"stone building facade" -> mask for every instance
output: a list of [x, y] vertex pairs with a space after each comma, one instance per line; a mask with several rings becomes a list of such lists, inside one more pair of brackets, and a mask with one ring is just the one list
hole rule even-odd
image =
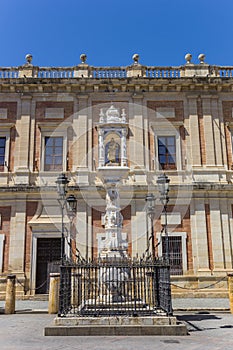
[[[156, 182], [159, 175], [165, 172], [170, 179], [168, 214], [168, 230], [173, 292], [200, 293], [211, 292], [216, 295], [224, 295], [227, 289], [226, 274], [233, 271], [233, 172], [232, 143], [233, 121], [233, 67], [212, 66], [206, 63], [204, 55], [199, 55], [199, 63], [193, 64], [189, 53], [183, 66], [175, 67], [150, 67], [139, 64], [139, 55], [134, 55], [132, 64], [126, 67], [94, 67], [87, 64], [85, 55], [80, 55], [81, 63], [73, 67], [44, 68], [32, 65], [32, 55], [26, 55], [27, 62], [20, 67], [0, 68], [0, 293], [4, 295], [6, 276], [9, 272], [17, 275], [17, 295], [43, 294], [47, 292], [48, 274], [55, 267], [54, 262], [59, 260], [61, 247], [61, 215], [56, 193], [56, 178], [61, 173], [65, 173], [69, 180], [69, 193], [75, 195], [78, 200], [77, 213], [73, 216], [65, 215], [66, 254], [73, 259], [80, 254], [85, 258], [97, 257], [104, 237], [103, 220], [105, 192], [97, 173], [99, 158], [99, 145], [98, 124], [101, 117], [111, 109], [114, 113], [123, 113], [127, 124], [126, 146], [127, 164], [130, 170], [128, 178], [123, 180], [120, 190], [124, 237], [128, 240], [128, 254], [132, 256], [148, 254], [151, 248], [150, 239], [151, 226], [146, 214], [145, 198], [148, 193], [153, 193], [156, 198], [154, 227], [156, 256], [161, 256], [164, 252], [163, 215]], [[103, 153], [102, 163], [107, 157]]]

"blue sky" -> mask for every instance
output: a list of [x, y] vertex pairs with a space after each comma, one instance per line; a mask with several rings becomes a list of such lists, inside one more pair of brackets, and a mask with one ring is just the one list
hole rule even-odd
[[1, 45], [0, 66], [18, 66], [24, 63], [25, 53], [31, 53], [33, 57], [33, 64], [39, 66], [74, 66], [80, 62], [79, 57], [81, 53], [86, 53], [88, 57], [88, 64], [96, 66], [125, 66], [131, 64], [133, 53], [140, 53], [140, 64], [160, 66], [181, 65], [185, 63], [184, 55], [189, 52], [193, 54], [193, 62], [198, 62], [197, 57], [199, 53], [206, 53], [206, 63], [221, 65], [233, 65], [233, 0], [227, 0], [129, 0], [0, 0], [0, 31]]

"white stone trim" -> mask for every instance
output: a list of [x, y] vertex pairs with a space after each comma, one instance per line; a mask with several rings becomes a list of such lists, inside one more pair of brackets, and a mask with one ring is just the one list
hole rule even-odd
[[0, 108], [0, 119], [7, 119], [7, 108]]
[[[178, 212], [173, 212], [171, 213], [167, 213], [167, 225], [180, 225], [181, 223], [181, 214]], [[164, 225], [165, 223], [165, 214], [162, 213], [161, 216], [161, 225]]]
[[63, 119], [64, 117], [64, 108], [52, 108], [50, 107], [45, 109], [45, 118], [48, 119]]
[[[182, 241], [182, 262], [183, 272], [184, 274], [187, 270], [187, 250], [186, 246], [187, 232], [173, 232], [169, 233], [168, 231], [168, 236], [170, 237], [174, 236], [177, 237], [181, 237]], [[157, 233], [158, 242], [160, 242], [160, 244], [158, 246], [158, 254], [160, 258], [162, 255], [162, 236], [164, 237], [164, 232], [162, 235], [160, 231], [159, 233]]]
[[0, 273], [4, 272], [3, 271], [3, 260], [4, 244], [5, 236], [4, 234], [0, 234]]
[[156, 108], [155, 115], [156, 113], [156, 118], [175, 118], [175, 108], [169, 107], [160, 107]]

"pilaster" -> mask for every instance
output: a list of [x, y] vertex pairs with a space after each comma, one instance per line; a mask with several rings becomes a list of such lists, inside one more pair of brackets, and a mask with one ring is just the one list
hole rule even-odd
[[84, 201], [79, 201], [78, 210], [78, 214], [76, 220], [76, 226], [77, 224], [76, 230], [77, 234], [76, 235], [76, 245], [82, 256], [82, 257], [86, 257], [87, 250], [90, 243], [89, 241], [88, 243], [88, 229], [87, 225], [88, 219], [88, 214], [87, 216], [88, 210], [87, 203]]
[[224, 242], [222, 229], [221, 220], [221, 215], [220, 210], [219, 199], [211, 198], [210, 201], [210, 218], [211, 228], [212, 244], [213, 254], [214, 270], [220, 270], [224, 269], [225, 252], [224, 251], [225, 242]]
[[223, 166], [223, 154], [221, 140], [221, 128], [220, 121], [218, 113], [218, 98], [216, 95], [214, 99], [213, 97], [211, 101], [212, 106], [211, 111], [212, 109], [213, 127], [213, 132], [215, 145], [216, 163], [217, 166]]
[[9, 271], [16, 273], [24, 273], [24, 262], [25, 240], [26, 214], [26, 198], [20, 197], [16, 197], [14, 202], [12, 202], [11, 221], [10, 226], [10, 230], [11, 234], [10, 234], [9, 257]]
[[135, 168], [138, 169], [144, 168], [145, 164], [144, 159], [144, 152], [145, 152], [144, 148], [143, 119], [143, 97], [144, 96], [135, 94], [132, 96], [133, 102], [133, 119], [130, 120], [131, 127], [133, 135], [133, 141], [134, 143], [132, 149], [133, 153], [131, 159], [133, 159]]
[[209, 267], [208, 251], [207, 238], [206, 226], [205, 207], [203, 198], [194, 198], [190, 206], [191, 213], [190, 217], [192, 237], [192, 242], [194, 262], [194, 271], [198, 274], [202, 274], [208, 272], [210, 272]]
[[31, 114], [31, 107], [32, 95], [22, 95], [20, 103], [18, 105], [19, 110], [17, 114], [16, 128], [18, 135], [16, 145], [15, 169], [16, 176], [15, 181], [16, 184], [28, 184], [29, 180], [29, 175], [30, 141]]
[[220, 213], [221, 217], [222, 235], [224, 251], [225, 268], [229, 270], [233, 268], [232, 253], [232, 243], [230, 227], [229, 222], [230, 224], [230, 219], [228, 209], [229, 211], [229, 201], [224, 198], [220, 198]]
[[209, 166], [216, 166], [215, 151], [214, 137], [213, 126], [212, 114], [211, 105], [211, 96], [202, 96], [202, 106], [203, 114], [204, 128], [205, 142], [206, 148], [205, 146], [206, 152], [206, 165]]
[[88, 146], [88, 95], [78, 95], [75, 110], [73, 122], [74, 135], [73, 148], [73, 171], [77, 171], [77, 184], [88, 184], [88, 151], [89, 153]]
[[132, 248], [132, 256], [135, 256], [137, 254], [141, 257], [146, 250], [147, 246], [147, 218], [145, 208], [145, 200], [138, 200], [140, 199], [132, 201], [131, 206], [131, 226]]
[[191, 157], [191, 161], [190, 163], [194, 166], [201, 166], [201, 160], [200, 147], [199, 126], [197, 110], [197, 102], [196, 100], [197, 96], [188, 96], [189, 126], [190, 139]]

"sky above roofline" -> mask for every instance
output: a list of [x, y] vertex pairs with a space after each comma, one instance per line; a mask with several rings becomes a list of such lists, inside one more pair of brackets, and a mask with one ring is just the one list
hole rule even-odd
[[179, 66], [185, 64], [184, 54], [189, 53], [193, 54], [193, 63], [198, 63], [198, 55], [203, 52], [206, 56], [206, 63], [223, 66], [228, 65], [233, 65], [233, 26], [232, 22], [233, 0], [198, 0], [192, 1], [180, 0], [83, 0], [0, 0], [0, 24], [1, 44], [0, 67], [21, 66], [25, 61], [25, 55], [30, 52], [33, 56], [33, 64], [37, 66], [74, 66], [80, 63], [79, 55], [84, 52], [87, 56], [87, 63], [94, 66], [126, 66], [132, 64], [132, 55], [137, 52], [140, 56], [140, 64], [154, 66]]

